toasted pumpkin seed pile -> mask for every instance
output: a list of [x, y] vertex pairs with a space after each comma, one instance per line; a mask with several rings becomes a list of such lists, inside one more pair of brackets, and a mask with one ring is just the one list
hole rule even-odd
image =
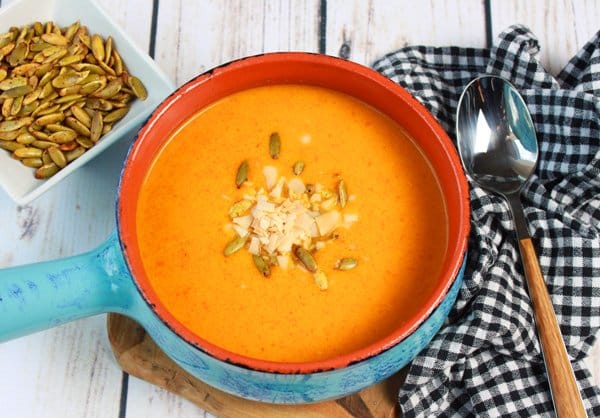
[[26, 166], [35, 168], [35, 178], [42, 179], [50, 177], [82, 155], [112, 129], [113, 125], [127, 114], [133, 98], [146, 99], [147, 92], [141, 81], [129, 73], [110, 36], [105, 39], [96, 34], [90, 35], [86, 27], [76, 22], [62, 29], [52, 22], [36, 22], [21, 28], [12, 27], [0, 36], [0, 147], [8, 151]]
[[[257, 269], [264, 277], [270, 276], [272, 268], [276, 266], [286, 269], [297, 265], [312, 274], [314, 281], [320, 290], [328, 289], [328, 281], [324, 268], [317, 263], [318, 251], [331, 241], [339, 238], [340, 228], [348, 228], [359, 219], [355, 214], [343, 213], [354, 196], [349, 195], [344, 180], [338, 177], [334, 188], [328, 189], [320, 184], [305, 184], [300, 177], [305, 168], [305, 163], [300, 160], [295, 162], [291, 168], [291, 179], [279, 175], [276, 166], [264, 166], [262, 172], [265, 182], [265, 187], [258, 186], [258, 178], [251, 180], [249, 161], [243, 161], [239, 166], [235, 176], [235, 186], [243, 191], [243, 198], [235, 202], [229, 209], [230, 224], [225, 227], [235, 231], [236, 235], [223, 249], [224, 256], [230, 256], [244, 249], [250, 254]], [[278, 159], [281, 152], [281, 139], [279, 133], [275, 132], [269, 136], [269, 153], [272, 159]], [[355, 268], [358, 264], [357, 258], [342, 257], [331, 268], [344, 271]]]

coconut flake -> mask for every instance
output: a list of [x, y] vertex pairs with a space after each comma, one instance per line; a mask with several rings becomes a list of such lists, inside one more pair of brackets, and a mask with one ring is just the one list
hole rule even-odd
[[278, 171], [276, 167], [272, 166], [266, 166], [264, 167], [263, 168], [263, 174], [265, 178], [265, 181], [267, 189], [270, 190], [274, 187], [277, 182], [278, 176]]
[[258, 255], [260, 254], [260, 242], [258, 238], [256, 237], [251, 237], [250, 242], [248, 249], [249, 254]]
[[248, 229], [250, 228], [253, 221], [253, 217], [250, 215], [245, 215], [247, 216], [237, 217], [232, 219], [233, 222], [237, 225], [241, 227], [241, 228]]
[[328, 212], [320, 215], [315, 218], [316, 223], [319, 230], [320, 235], [323, 236], [328, 234], [334, 230], [335, 228], [339, 226], [341, 216], [339, 212], [335, 210]]
[[239, 225], [233, 224], [232, 227], [235, 231], [240, 237], [244, 237], [248, 235], [249, 232], [248, 229], [240, 227]]
[[304, 193], [306, 189], [304, 184], [301, 179], [300, 179], [296, 177], [291, 179], [287, 182], [287, 183], [289, 191], [290, 197], [295, 198], [299, 197], [302, 193]]
[[279, 266], [280, 267], [284, 269], [288, 269], [290, 260], [289, 256], [285, 255], [275, 257], [277, 258], [277, 262]]

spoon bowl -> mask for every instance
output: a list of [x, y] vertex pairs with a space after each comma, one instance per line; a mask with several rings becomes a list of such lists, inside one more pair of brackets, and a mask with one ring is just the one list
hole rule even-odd
[[521, 96], [511, 84], [501, 78], [489, 76], [483, 76], [470, 83], [465, 90], [461, 99], [457, 121], [457, 132], [459, 136], [459, 152], [466, 170], [480, 186], [499, 193], [513, 193], [518, 192], [534, 171], [539, 154], [536, 135], [532, 119]]
[[586, 414], [552, 304], [528, 230], [520, 198], [520, 192], [535, 170], [539, 152], [534, 125], [524, 100], [514, 86], [502, 78], [488, 75], [477, 78], [468, 84], [459, 100], [456, 121], [458, 150], [463, 165], [470, 178], [482, 187], [502, 195], [508, 201], [513, 218], [528, 289], [532, 304], [537, 329], [548, 376], [554, 406], [558, 417], [585, 417]]

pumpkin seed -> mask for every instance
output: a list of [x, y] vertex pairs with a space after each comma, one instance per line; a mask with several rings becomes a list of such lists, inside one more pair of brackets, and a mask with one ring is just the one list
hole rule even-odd
[[41, 35], [41, 39], [45, 42], [52, 45], [61, 46], [66, 46], [69, 42], [69, 40], [64, 36], [54, 33], [46, 33]]
[[358, 261], [354, 258], [346, 257], [336, 261], [334, 268], [338, 270], [350, 270], [354, 268], [358, 265]]
[[343, 208], [345, 207], [348, 201], [348, 195], [346, 186], [344, 180], [340, 180], [337, 187], [339, 203], [340, 203], [340, 207]]
[[24, 96], [22, 95], [21, 95], [15, 98], [14, 98], [10, 111], [11, 116], [16, 116], [21, 110]]
[[14, 100], [13, 98], [6, 98], [2, 104], [1, 113], [3, 117], [8, 119], [11, 116], [10, 111], [12, 107], [12, 104]]
[[5, 91], [2, 95], [2, 96], [14, 98], [21, 97], [32, 92], [33, 88], [29, 85], [25, 85], [23, 86], [15, 87], [11, 89]]
[[57, 173], [59, 171], [59, 167], [56, 164], [52, 163], [48, 163], [50, 164], [45, 164], [37, 169], [34, 174], [35, 178], [40, 179], [45, 179], [50, 177]]
[[62, 66], [66, 66], [74, 64], [80, 62], [85, 58], [85, 54], [73, 54], [75, 55], [71, 55], [64, 57], [58, 61], [58, 65]]
[[62, 151], [60, 151], [58, 147], [50, 147], [52, 148], [48, 148], [48, 153], [53, 162], [60, 168], [64, 168], [66, 166], [67, 162], [65, 156]]
[[129, 109], [128, 107], [123, 107], [118, 109], [114, 110], [106, 115], [103, 119], [105, 123], [111, 123], [117, 121], [121, 119], [128, 113]]
[[52, 133], [49, 137], [49, 140], [53, 142], [58, 144], [62, 144], [73, 141], [77, 138], [77, 134], [75, 131], [71, 130], [63, 130], [61, 131], [56, 132]]
[[21, 62], [26, 58], [29, 51], [28, 43], [23, 42], [19, 42], [15, 47], [10, 54], [7, 59], [8, 63], [13, 67], [17, 66]]
[[104, 49], [105, 53], [105, 57], [104, 60], [107, 64], [112, 55], [112, 52], [113, 40], [111, 36], [108, 36], [105, 42]]
[[43, 86], [41, 91], [38, 97], [44, 101], [49, 102], [52, 98], [55, 92], [54, 87], [53, 89], [52, 83], [48, 82]]
[[52, 107], [50, 101], [39, 106], [39, 108], [35, 110], [39, 110], [32, 116], [42, 116], [57, 112], [61, 106], [57, 105], [52, 105]]
[[91, 120], [90, 133], [90, 138], [92, 142], [97, 142], [102, 134], [103, 126], [103, 119], [101, 114], [99, 111], [95, 111], [93, 115]]
[[301, 175], [305, 167], [305, 165], [304, 161], [300, 160], [299, 160], [295, 162], [292, 168], [294, 174], [298, 176]]
[[59, 70], [51, 67], [54, 65], [49, 63], [50, 64], [44, 64], [38, 68], [38, 70], [45, 65], [49, 66], [51, 68], [45, 67], [49, 69], [43, 74], [41, 74], [41, 78], [38, 84], [40, 87], [44, 87], [48, 84], [59, 74]]
[[25, 158], [40, 158], [42, 154], [42, 150], [37, 148], [31, 147], [23, 147], [25, 148], [20, 148], [15, 150], [13, 154], [16, 157], [20, 159]]
[[34, 129], [31, 126], [28, 130], [31, 134], [39, 140], [48, 141], [49, 139], [49, 134], [46, 133], [42, 131]]
[[123, 64], [121, 56], [119, 55], [117, 51], [113, 49], [112, 54], [114, 59], [114, 63], [113, 67], [117, 76], [120, 76], [123, 72]]
[[114, 110], [113, 109], [113, 104], [109, 101], [104, 99], [94, 98], [90, 98], [86, 100], [86, 102], [85, 106], [93, 110], [108, 111]]
[[42, 149], [46, 149], [51, 147], [56, 146], [56, 143], [49, 141], [42, 140], [36, 139], [35, 141], [31, 143], [31, 145], [37, 148]]
[[48, 131], [52, 133], [66, 130], [70, 130], [69, 128], [59, 123], [53, 123], [45, 126], [46, 131], [48, 132]]
[[65, 119], [65, 115], [62, 113], [51, 113], [40, 117], [35, 120], [35, 123], [40, 126], [42, 126], [58, 122], [60, 122]]
[[73, 150], [78, 147], [78, 144], [74, 140], [69, 142], [61, 144], [57, 147], [62, 151], [64, 151], [64, 152]]
[[18, 77], [14, 77], [7, 79], [6, 79], [0, 82], [0, 90], [2, 90], [6, 91], [17, 87], [26, 86], [27, 84], [27, 78], [26, 78], [22, 76], [16, 76]]
[[279, 133], [275, 132], [274, 132], [270, 134], [269, 145], [269, 149], [270, 155], [272, 159], [278, 159], [280, 154], [281, 146], [281, 141]]
[[77, 106], [71, 106], [70, 109], [74, 117], [86, 126], [89, 127], [91, 124], [91, 118], [81, 107]]
[[296, 257], [307, 270], [313, 273], [316, 273], [318, 268], [317, 264], [314, 258], [311, 253], [304, 248], [300, 246], [296, 246], [293, 248], [293, 252]]
[[328, 288], [328, 280], [326, 274], [321, 270], [317, 270], [313, 275], [314, 280], [317, 286], [320, 290], [327, 290]]
[[76, 140], [76, 142], [84, 148], [87, 149], [92, 148], [94, 144], [95, 143], [90, 140], [86, 138], [82, 137], [77, 137]]
[[248, 211], [253, 205], [254, 204], [253, 202], [249, 200], [244, 199], [235, 203], [230, 207], [229, 212], [229, 216], [232, 218], [238, 217], [242, 215]]
[[112, 76], [116, 76], [116, 72], [108, 65], [102, 61], [96, 63], [107, 73]]
[[11, 74], [14, 76], [33, 75], [37, 69], [40, 65], [36, 63], [25, 63], [27, 64], [22, 64], [12, 69], [12, 70]]
[[233, 254], [242, 248], [243, 248], [246, 242], [247, 238], [246, 236], [244, 237], [237, 236], [237, 237], [228, 243], [225, 247], [223, 251], [223, 252], [225, 256], [229, 256]]
[[82, 85], [79, 91], [83, 94], [88, 95], [93, 93], [104, 87], [106, 85], [106, 81], [96, 80], [95, 80]]
[[0, 132], [4, 132], [13, 131], [18, 129], [29, 124], [33, 121], [33, 118], [29, 117], [24, 117], [19, 119], [13, 120], [9, 120], [0, 122]]
[[4, 132], [0, 132], [0, 140], [12, 141], [16, 139], [20, 134], [20, 129], [16, 130], [15, 130]]
[[[65, 49], [58, 49], [56, 52], [51, 55], [47, 56], [42, 62], [43, 63], [53, 63], [59, 60], [66, 55], [67, 55], [68, 51]], [[42, 51], [45, 52], [46, 50]]]
[[19, 143], [27, 145], [31, 144], [36, 141], [36, 138], [28, 132], [22, 132], [16, 137], [16, 141]]
[[20, 144], [14, 141], [10, 141], [0, 140], [0, 148], [1, 148], [8, 151], [13, 152], [18, 149], [26, 147], [26, 145]]
[[121, 79], [116, 79], [112, 80], [101, 90], [94, 93], [93, 96], [98, 98], [107, 99], [112, 97], [118, 93], [122, 87], [122, 83]]
[[82, 98], [84, 96], [80, 94], [72, 94], [70, 95], [61, 97], [55, 100], [54, 99], [54, 103], [62, 104], [65, 103], [78, 100]]
[[[73, 85], [73, 86], [63, 88], [59, 90], [59, 96], [63, 97], [67, 97], [78, 94], [80, 92], [81, 86], [77, 85]], [[79, 95], [79, 98], [83, 96]]]
[[85, 153], [85, 148], [84, 148], [80, 146], [72, 150], [65, 153], [65, 157], [68, 163], [78, 158]]
[[147, 91], [141, 80], [134, 76], [129, 76], [128, 83], [136, 97], [144, 101], [147, 97]]
[[22, 164], [28, 167], [37, 168], [42, 166], [43, 162], [41, 158], [23, 158], [21, 161]]
[[237, 188], [240, 188], [242, 185], [248, 178], [249, 165], [247, 160], [244, 160], [240, 165], [237, 171], [235, 181]]
[[256, 267], [261, 274], [265, 277], [269, 277], [270, 275], [270, 266], [269, 264], [262, 256], [258, 255], [252, 255], [253, 260]]
[[105, 56], [105, 52], [104, 45], [102, 38], [98, 35], [94, 34], [91, 39], [91, 47], [93, 55], [96, 59], [99, 63], [100, 62], [104, 61]]
[[[83, 135], [90, 138], [91, 134], [89, 128], [77, 119], [73, 117], [67, 117], [65, 120], [66, 125], [74, 130], [81, 135]], [[90, 119], [90, 127], [91, 125], [91, 117]]]
[[80, 22], [76, 21], [67, 28], [65, 32], [64, 37], [69, 41], [73, 40], [74, 37], [80, 27]]

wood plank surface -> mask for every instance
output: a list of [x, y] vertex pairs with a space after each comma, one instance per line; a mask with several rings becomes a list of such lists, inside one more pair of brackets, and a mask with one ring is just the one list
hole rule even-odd
[[490, 0], [490, 6], [492, 27], [491, 32], [495, 37], [513, 23], [519, 23], [527, 25], [538, 38], [541, 46], [541, 61], [545, 68], [553, 74], [558, 74], [569, 60], [600, 28], [600, 2], [592, 0], [537, 0], [531, 1], [509, 0]]
[[[328, 53], [368, 65], [381, 55], [407, 45], [455, 45], [481, 47], [512, 23], [525, 23], [540, 39], [544, 64], [553, 72], [560, 70], [566, 62], [600, 27], [600, 2], [593, 0], [457, 0], [431, 0], [424, 2], [395, 0], [96, 0], [142, 49], [152, 53], [159, 65], [177, 85], [212, 67], [237, 58], [262, 52], [295, 50]], [[205, 416], [204, 411], [182, 398], [133, 377], [125, 380], [111, 353], [106, 334], [104, 316], [79, 321], [0, 345], [0, 408], [2, 416], [18, 418], [28, 417], [67, 418], [73, 417], [116, 418]], [[128, 144], [125, 139], [32, 203], [21, 207], [14, 204], [7, 195], [0, 191], [0, 268], [71, 255], [96, 247], [114, 228], [114, 197], [120, 169]], [[588, 361], [596, 378], [600, 380], [600, 345], [596, 344]], [[4, 6], [16, 0], [1, 0], [0, 4]]]
[[458, 45], [476, 47], [485, 47], [485, 11], [483, 2], [478, 0], [440, 1], [423, 1], [399, 0], [395, 1], [379, 0], [359, 1], [327, 0], [326, 54], [340, 56], [369, 66], [379, 57], [387, 53], [408, 45], [432, 45], [437, 46]]

